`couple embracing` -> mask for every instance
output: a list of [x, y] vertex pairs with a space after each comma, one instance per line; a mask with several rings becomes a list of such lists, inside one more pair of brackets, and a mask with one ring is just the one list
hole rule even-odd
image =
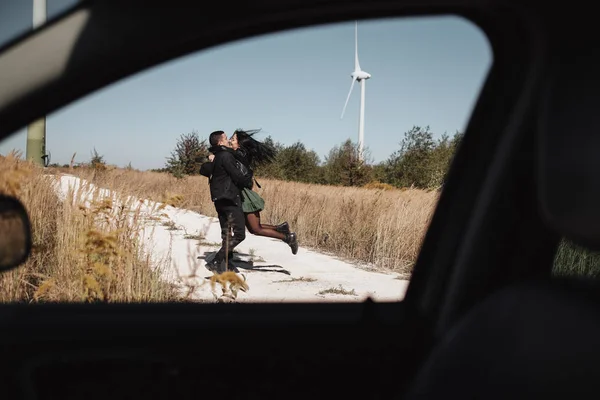
[[260, 213], [264, 208], [264, 201], [257, 193], [252, 190], [254, 183], [260, 188], [253, 175], [253, 168], [273, 161], [275, 154], [274, 150], [253, 138], [258, 131], [245, 131], [237, 129], [229, 139], [224, 131], [215, 131], [209, 135], [210, 151], [209, 161], [201, 165], [200, 174], [209, 178], [211, 198], [215, 205], [221, 229], [222, 244], [212, 261], [207, 263], [207, 268], [218, 273], [226, 271], [228, 262], [233, 256], [233, 249], [245, 239], [245, 232], [246, 226], [251, 234], [279, 239], [289, 245], [293, 254], [297, 254], [298, 244], [296, 233], [290, 231], [288, 223], [284, 222], [276, 226], [261, 223]]

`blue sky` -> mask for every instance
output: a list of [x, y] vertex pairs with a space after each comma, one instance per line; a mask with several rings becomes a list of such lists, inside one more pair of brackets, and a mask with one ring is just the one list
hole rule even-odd
[[[179, 135], [196, 130], [203, 139], [213, 130], [222, 129], [229, 133], [239, 127], [246, 129], [263, 128], [260, 139], [270, 134], [274, 139], [288, 145], [300, 140], [323, 159], [332, 147], [348, 139], [357, 140], [360, 87], [356, 84], [343, 120], [340, 116], [351, 81], [354, 53], [354, 22], [308, 28], [249, 39], [199, 52], [147, 70], [79, 100], [47, 117], [47, 147], [52, 156], [52, 162], [67, 163], [76, 151], [76, 161], [88, 161], [93, 147], [110, 163], [123, 166], [130, 162], [136, 169], [162, 168]], [[375, 162], [383, 161], [398, 148], [404, 133], [414, 125], [428, 126], [438, 135], [464, 129], [492, 61], [491, 49], [483, 33], [471, 23], [460, 18], [450, 17], [402, 18], [359, 22], [359, 55], [361, 67], [373, 75], [366, 85], [365, 144]], [[0, 44], [31, 27], [31, 0], [0, 0]], [[5, 154], [12, 149], [26, 150], [26, 130], [22, 129], [0, 144], [0, 153]], [[47, 0], [49, 18], [76, 0]]]

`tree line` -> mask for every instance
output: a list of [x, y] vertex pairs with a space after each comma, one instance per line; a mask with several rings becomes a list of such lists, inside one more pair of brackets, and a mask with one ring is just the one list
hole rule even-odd
[[[368, 148], [364, 152], [362, 163], [358, 156], [358, 145], [349, 139], [331, 149], [323, 161], [314, 150], [309, 149], [300, 141], [287, 146], [275, 141], [268, 135], [262, 142], [275, 149], [277, 155], [273, 163], [259, 168], [255, 171], [257, 177], [316, 184], [348, 186], [363, 186], [375, 183], [386, 184], [396, 187], [412, 187], [424, 189], [438, 188], [442, 185], [451, 160], [462, 137], [462, 133], [457, 132], [452, 136], [445, 134], [437, 139], [428, 126], [424, 127], [415, 126], [405, 133], [397, 151], [391, 154], [387, 160], [376, 164], [369, 162]], [[200, 140], [197, 131], [180, 135], [174, 148], [164, 167], [153, 171], [170, 173], [177, 177], [198, 174], [200, 164], [207, 160], [209, 146], [205, 140]]]

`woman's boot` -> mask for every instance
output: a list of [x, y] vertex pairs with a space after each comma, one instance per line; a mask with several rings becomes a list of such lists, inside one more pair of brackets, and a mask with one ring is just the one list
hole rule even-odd
[[286, 233], [286, 237], [284, 240], [290, 247], [292, 251], [293, 254], [296, 255], [298, 251], [298, 244], [296, 232]]

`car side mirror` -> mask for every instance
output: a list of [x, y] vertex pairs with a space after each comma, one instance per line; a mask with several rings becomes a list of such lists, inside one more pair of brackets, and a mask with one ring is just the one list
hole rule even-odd
[[23, 204], [19, 200], [14, 197], [5, 195], [0, 195], [0, 272], [11, 270], [25, 262], [30, 254], [32, 245], [31, 226], [28, 214]]

